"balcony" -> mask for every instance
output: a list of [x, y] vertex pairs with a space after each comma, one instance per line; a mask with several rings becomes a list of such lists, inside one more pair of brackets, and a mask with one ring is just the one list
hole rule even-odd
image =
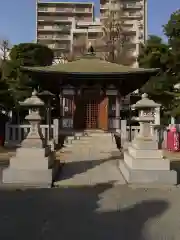
[[134, 18], [132, 19], [136, 18], [134, 19], [138, 18], [142, 18], [143, 16], [144, 15], [140, 12], [125, 12], [122, 17], [125, 18]]
[[64, 12], [74, 12], [74, 9], [72, 8], [56, 8], [55, 12], [61, 12], [59, 13]]
[[100, 9], [107, 10], [108, 10], [109, 6], [109, 4], [107, 3], [105, 4], [100, 4]]
[[57, 40], [59, 41], [64, 40], [68, 40], [66, 41], [70, 40], [70, 36], [68, 35], [39, 35], [38, 38], [40, 40]]
[[47, 7], [40, 7], [39, 9], [38, 7], [38, 12], [48, 12], [49, 10], [49, 8]]
[[76, 21], [87, 22], [92, 22], [93, 20], [93, 18], [91, 17], [87, 17], [81, 16], [83, 17], [76, 16], [75, 19]]
[[76, 8], [73, 10], [77, 13], [92, 13], [92, 8]]
[[54, 32], [55, 31], [66, 32], [70, 32], [71, 30], [71, 26], [40, 26], [42, 25], [38, 26], [38, 31], [43, 31], [41, 32], [45, 31], [43, 32], [52, 31]]
[[103, 10], [107, 11], [105, 10], [116, 11], [119, 9], [120, 10], [121, 9], [121, 5], [119, 4], [111, 4], [111, 5], [108, 3], [104, 4], [101, 4], [100, 7], [101, 12]]
[[124, 9], [140, 9], [144, 6], [140, 3], [125, 3], [122, 5]]
[[98, 34], [102, 32], [103, 32], [102, 28], [90, 28], [86, 27], [88, 28], [79, 28], [73, 29], [73, 33], [81, 33], [79, 34], [84, 33], [88, 33], [86, 32], [90, 33], [94, 33]]
[[69, 50], [70, 46], [71, 45], [65, 44], [49, 44], [48, 47], [55, 50], [60, 49], [64, 49], [68, 48]]
[[72, 22], [73, 18], [71, 17], [61, 16], [57, 18], [58, 17], [44, 16], [38, 16], [38, 22]]
[[49, 7], [45, 8], [38, 8], [38, 12], [41, 13], [92, 13], [92, 8], [79, 7], [75, 7], [69, 6], [71, 7], [59, 7], [53, 8], [51, 7], [47, 8]]

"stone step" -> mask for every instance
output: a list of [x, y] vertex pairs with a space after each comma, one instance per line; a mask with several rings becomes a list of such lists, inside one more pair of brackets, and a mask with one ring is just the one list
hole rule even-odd
[[96, 137], [112, 137], [112, 134], [110, 133], [91, 133], [87, 136]]
[[75, 136], [79, 137], [77, 136], [81, 137], [84, 136], [84, 133], [82, 132], [74, 132], [74, 136]]
[[66, 145], [71, 144], [72, 144], [73, 140], [71, 139], [66, 139], [64, 142], [64, 144], [68, 144]]
[[86, 144], [84, 145], [92, 144], [90, 142], [85, 140], [84, 141], [78, 140], [80, 141], [74, 141], [73, 140], [72, 145], [79, 145], [80, 146]]
[[66, 139], [69, 140], [74, 140], [74, 136], [67, 136]]
[[64, 148], [63, 146], [62, 149], [71, 148], [74, 146], [71, 144], [64, 144]]

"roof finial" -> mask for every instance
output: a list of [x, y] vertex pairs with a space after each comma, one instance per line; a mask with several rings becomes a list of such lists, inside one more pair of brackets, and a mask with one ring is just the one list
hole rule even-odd
[[36, 96], [37, 94], [37, 90], [35, 88], [32, 93], [32, 96]]
[[148, 98], [148, 94], [147, 93], [143, 93], [142, 95], [142, 99], [147, 98]]
[[88, 49], [88, 53], [94, 54], [94, 52], [95, 52], [93, 47], [90, 41], [89, 43], [88, 46], [89, 44]]

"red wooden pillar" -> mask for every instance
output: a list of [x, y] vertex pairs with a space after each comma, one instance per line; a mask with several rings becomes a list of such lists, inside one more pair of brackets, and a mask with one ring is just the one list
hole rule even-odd
[[98, 124], [100, 129], [104, 130], [108, 130], [108, 98], [107, 96], [103, 96], [99, 106], [99, 124]]

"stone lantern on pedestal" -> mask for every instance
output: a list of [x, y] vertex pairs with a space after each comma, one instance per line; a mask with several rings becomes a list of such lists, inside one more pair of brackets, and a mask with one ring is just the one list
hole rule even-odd
[[168, 159], [164, 159], [163, 156], [162, 150], [158, 150], [158, 142], [155, 137], [152, 128], [151, 124], [154, 120], [154, 112], [157, 107], [161, 106], [148, 98], [147, 94], [143, 94], [142, 99], [132, 106], [135, 109], [139, 110], [139, 117], [135, 119], [139, 122], [140, 126], [140, 130], [138, 135], [134, 139], [126, 152], [124, 152], [124, 161], [120, 161], [120, 169], [126, 180], [130, 183], [139, 183], [143, 184], [147, 183], [168, 184], [177, 184], [177, 173], [170, 170], [170, 162]]
[[43, 137], [41, 132], [40, 125], [41, 118], [39, 114], [39, 108], [45, 104], [37, 96], [35, 90], [31, 97], [20, 103], [21, 106], [25, 106], [31, 108], [29, 115], [25, 119], [29, 120], [30, 126], [30, 130], [26, 138], [21, 142], [21, 147], [17, 149], [15, 157], [10, 158], [10, 164], [8, 168], [3, 170], [3, 183], [16, 184], [28, 185], [33, 186], [51, 186], [52, 180], [52, 169], [50, 169], [52, 165], [50, 157], [52, 155], [49, 153], [45, 153], [45, 148], [43, 148]]
[[40, 126], [41, 117], [39, 113], [39, 109], [44, 106], [44, 102], [39, 98], [38, 99], [36, 90], [34, 90], [31, 97], [26, 99], [24, 102], [20, 102], [20, 104], [21, 106], [29, 108], [29, 115], [28, 115], [24, 118], [29, 121], [30, 125], [30, 130], [26, 138], [22, 141], [21, 146], [25, 147], [26, 145], [29, 147], [42, 147], [43, 142], [43, 138], [44, 138], [41, 131]]

